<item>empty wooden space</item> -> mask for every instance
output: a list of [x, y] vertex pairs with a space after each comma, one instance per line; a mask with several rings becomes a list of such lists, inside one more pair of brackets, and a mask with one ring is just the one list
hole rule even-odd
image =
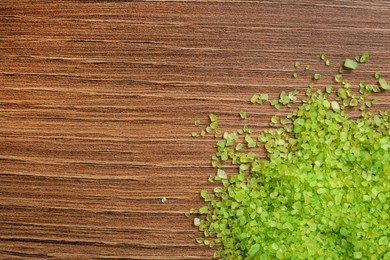
[[[322, 84], [330, 83], [342, 60], [368, 50], [371, 54], [369, 62], [356, 71], [354, 79], [368, 79], [377, 70], [390, 80], [390, 1], [322, 1], [291, 0], [281, 1], [236, 1], [232, 0], [164, 1], [87, 0], [53, 1], [1, 0], [0, 5], [0, 258], [122, 259], [211, 259], [213, 251], [193, 242], [199, 234], [184, 214], [189, 208], [202, 205], [198, 190], [211, 187], [206, 178], [214, 171], [209, 165], [213, 143], [212, 138], [191, 138], [191, 132], [197, 130], [193, 124], [195, 118], [207, 124], [207, 114], [213, 112], [219, 116], [222, 130], [235, 129], [242, 125], [238, 115], [240, 109], [248, 113], [247, 123], [257, 132], [267, 126], [270, 115], [285, 113], [266, 107], [253, 106], [247, 101], [253, 93], [269, 93], [274, 96], [282, 90], [305, 89], [314, 70], [323, 74]], [[298, 79], [291, 79], [295, 59], [312, 66], [312, 71], [301, 73]], [[390, 93], [385, 91], [377, 104], [380, 109], [389, 109]], [[324, 52], [335, 62], [331, 68], [325, 67], [319, 57]], [[162, 197], [167, 197], [167, 203], [160, 202]]]

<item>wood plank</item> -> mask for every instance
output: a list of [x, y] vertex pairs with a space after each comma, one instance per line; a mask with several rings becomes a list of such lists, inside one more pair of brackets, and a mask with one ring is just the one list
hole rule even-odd
[[[195, 1], [129, 1], [91, 0], [53, 1], [1, 0], [0, 8], [0, 259], [30, 258], [102, 259], [107, 258], [144, 259], [211, 259], [212, 251], [195, 243], [194, 238], [199, 235], [182, 213], [202, 204], [198, 195], [199, 189], [211, 187], [206, 178], [212, 173], [209, 162], [213, 142], [210, 138], [192, 139], [190, 133], [194, 131], [193, 120], [198, 118], [205, 124], [210, 111], [219, 115], [222, 130], [239, 128], [243, 122], [238, 119], [239, 110], [245, 110], [249, 117], [247, 122], [257, 133], [266, 126], [271, 115], [285, 112], [250, 105], [247, 100], [253, 93], [266, 92], [273, 96], [282, 90], [304, 89], [313, 71], [323, 73], [322, 85], [331, 83], [331, 77], [344, 58], [352, 57], [366, 50], [370, 51], [370, 61], [349, 77], [353, 83], [368, 78], [377, 70], [390, 79], [390, 1], [308, 1], [304, 0], [268, 1], [205, 0]], [[297, 80], [290, 79], [295, 59], [311, 65], [314, 70], [302, 74]], [[325, 68], [318, 57], [325, 52], [336, 63], [331, 69]], [[390, 93], [386, 92], [379, 98], [378, 109], [389, 109]], [[161, 203], [161, 197], [167, 197], [167, 204]]]

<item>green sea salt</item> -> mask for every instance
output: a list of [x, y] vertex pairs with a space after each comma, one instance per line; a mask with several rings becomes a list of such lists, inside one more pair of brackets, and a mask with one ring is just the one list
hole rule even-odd
[[[198, 209], [199, 214], [192, 221], [203, 235], [195, 240], [209, 247], [216, 247], [213, 258], [220, 259], [368, 259], [390, 259], [390, 135], [389, 110], [373, 112], [377, 99], [370, 96], [388, 89], [388, 84], [382, 76], [375, 77], [378, 81], [367, 84], [361, 82], [357, 87], [342, 79], [343, 75], [339, 74], [335, 77], [338, 87], [315, 86], [311, 83], [299, 106], [284, 116], [272, 116], [270, 120], [271, 129], [266, 129], [257, 135], [245, 124], [240, 131], [225, 132], [215, 140], [215, 153], [212, 157], [212, 164], [216, 172], [212, 180], [216, 186], [209, 192], [202, 190], [201, 197], [206, 203]], [[277, 108], [297, 101], [297, 91], [282, 91], [278, 98], [268, 103]], [[344, 68], [357, 69], [357, 62], [348, 58], [344, 63]], [[369, 53], [364, 53], [357, 58], [360, 64], [368, 61]], [[349, 115], [356, 105], [362, 110], [359, 116]], [[218, 121], [215, 114], [209, 116], [212, 131], [218, 131], [217, 127], [212, 128], [211, 123]], [[265, 160], [256, 150], [262, 146], [267, 155]], [[236, 168], [235, 173], [227, 174], [224, 168]], [[258, 96], [250, 103], [258, 103]]]

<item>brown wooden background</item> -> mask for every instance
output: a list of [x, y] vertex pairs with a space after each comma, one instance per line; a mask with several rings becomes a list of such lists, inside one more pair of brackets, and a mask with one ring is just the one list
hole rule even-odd
[[[305, 87], [314, 70], [323, 73], [322, 85], [333, 75], [342, 59], [355, 56], [366, 50], [371, 51], [371, 61], [353, 74], [353, 79], [371, 79], [372, 72], [379, 71], [390, 80], [390, 1], [307, 1], [301, 0], [279, 1], [220, 1], [216, 0], [192, 1], [118, 1], [113, 0], [47, 1], [20, 1], [0, 0], [0, 258], [66, 258], [71, 259], [100, 258], [153, 259], [210, 259], [213, 251], [193, 243], [197, 233], [183, 213], [192, 207], [202, 205], [197, 192], [202, 188], [208, 187], [207, 178], [212, 171], [208, 164], [212, 149], [212, 138], [196, 139], [190, 137], [194, 118], [207, 124], [207, 113], [214, 112], [220, 117], [222, 129], [235, 129], [242, 125], [237, 113], [242, 109], [248, 113], [247, 123], [257, 132], [266, 125], [270, 115], [276, 113], [267, 107], [250, 106], [248, 99], [253, 93], [264, 92], [271, 93]], [[303, 74], [296, 80], [290, 79], [295, 59], [312, 66], [313, 71]], [[322, 53], [328, 54], [335, 64], [331, 69], [325, 68], [319, 58]], [[381, 96], [378, 108], [389, 108], [389, 93]], [[169, 200], [165, 205], [160, 202], [163, 195]]]

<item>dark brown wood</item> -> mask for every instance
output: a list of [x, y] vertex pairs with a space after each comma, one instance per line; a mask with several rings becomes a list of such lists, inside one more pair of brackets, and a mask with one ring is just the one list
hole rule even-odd
[[[191, 139], [194, 118], [207, 124], [207, 114], [213, 112], [219, 115], [222, 129], [236, 129], [243, 123], [237, 118], [240, 110], [247, 111], [249, 125], [258, 132], [267, 125], [270, 115], [285, 113], [266, 107], [251, 106], [247, 99], [254, 93], [265, 92], [275, 95], [281, 90], [304, 89], [314, 70], [323, 74], [322, 85], [328, 83], [342, 60], [367, 50], [371, 52], [370, 62], [353, 73], [352, 81], [371, 78], [372, 72], [379, 71], [390, 80], [390, 1], [306, 1], [302, 0], [270, 1], [102, 1], [83, 0], [77, 1], [19, 1], [1, 0], [0, 5], [0, 258], [66, 258], [70, 259], [109, 258], [144, 259], [211, 259], [212, 251], [195, 243], [194, 238], [199, 235], [182, 213], [202, 204], [198, 195], [199, 189], [210, 187], [206, 179], [212, 171], [208, 163], [213, 150], [211, 138]], [[312, 66], [313, 71], [300, 74], [297, 80], [290, 79], [295, 59]], [[389, 92], [382, 94], [377, 107], [389, 109]], [[325, 52], [334, 62], [334, 66], [326, 68], [318, 57]], [[167, 197], [167, 204], [161, 203], [161, 197]]]

